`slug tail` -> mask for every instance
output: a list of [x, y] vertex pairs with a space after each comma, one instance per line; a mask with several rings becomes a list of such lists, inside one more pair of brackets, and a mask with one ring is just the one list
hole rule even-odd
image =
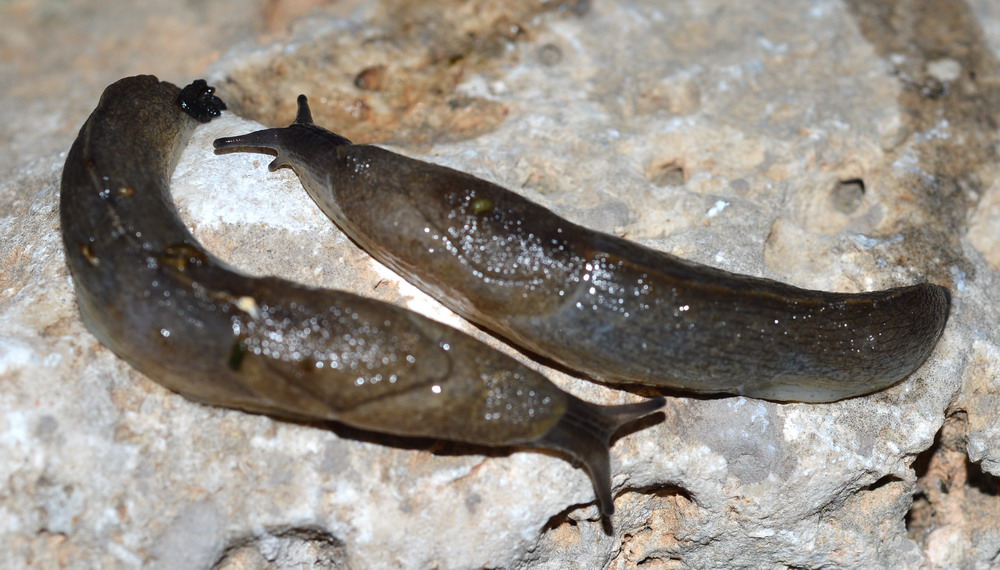
[[661, 409], [665, 402], [664, 398], [658, 397], [640, 403], [611, 406], [601, 406], [570, 396], [567, 408], [557, 424], [536, 443], [539, 447], [552, 448], [565, 452], [582, 465], [592, 480], [601, 514], [608, 518], [615, 512], [611, 488], [610, 457], [609, 451], [611, 438], [618, 429], [625, 425], [649, 415]]

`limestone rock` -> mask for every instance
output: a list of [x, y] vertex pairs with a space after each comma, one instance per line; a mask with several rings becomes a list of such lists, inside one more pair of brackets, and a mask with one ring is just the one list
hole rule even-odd
[[[96, 98], [54, 124], [41, 124], [41, 149], [16, 148], [22, 165], [0, 185], [0, 481], [0, 535], [10, 567], [441, 567], [857, 567], [988, 566], [1000, 545], [997, 482], [1000, 471], [1000, 305], [998, 133], [1000, 102], [1000, 12], [987, 0], [895, 1], [666, 2], [450, 3], [386, 2], [346, 2], [313, 11], [284, 34], [274, 28], [288, 16], [271, 12], [267, 43], [236, 45], [207, 71], [233, 109], [275, 126], [291, 122], [297, 93], [309, 94], [318, 123], [360, 142], [379, 142], [408, 155], [463, 170], [513, 189], [582, 224], [721, 268], [828, 290], [870, 290], [930, 280], [950, 287], [955, 301], [947, 330], [932, 357], [910, 379], [882, 392], [829, 405], [779, 404], [743, 398], [670, 397], [661, 422], [624, 435], [612, 449], [617, 512], [610, 530], [600, 523], [585, 473], [554, 456], [531, 452], [482, 456], [332, 427], [325, 429], [191, 403], [134, 371], [93, 339], [79, 319], [58, 233], [58, 182], [65, 151]], [[198, 130], [174, 176], [177, 207], [207, 248], [243, 271], [353, 291], [406, 306], [464, 330], [540, 369], [566, 389], [592, 401], [621, 402], [633, 396], [540, 366], [449, 312], [364, 254], [319, 213], [288, 169], [269, 174], [266, 154], [213, 154], [210, 140], [260, 127], [232, 113]], [[35, 103], [56, 107], [58, 91]], [[6, 124], [21, 128], [9, 105]]]

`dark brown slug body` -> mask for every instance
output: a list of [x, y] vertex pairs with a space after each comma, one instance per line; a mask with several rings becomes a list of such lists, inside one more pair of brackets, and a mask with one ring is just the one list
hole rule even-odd
[[255, 278], [232, 270], [203, 249], [177, 216], [169, 195], [169, 177], [197, 120], [207, 121], [224, 107], [203, 81], [181, 90], [150, 75], [123, 79], [108, 87], [69, 152], [63, 174], [60, 209], [64, 246], [85, 323], [100, 341], [153, 380], [199, 402], [297, 419], [332, 420], [375, 432], [461, 441], [490, 446], [516, 445], [560, 450], [584, 465], [593, 481], [603, 514], [613, 512], [607, 441], [619, 426], [659, 409], [662, 399], [621, 406], [597, 406], [564, 393], [538, 373], [458, 331], [401, 308], [347, 293], [310, 288], [276, 278]]
[[945, 287], [927, 284], [866, 293], [838, 293], [807, 290], [766, 279], [731, 273], [701, 265], [569, 222], [549, 210], [499, 186], [458, 171], [412, 159], [372, 146], [351, 144], [347, 139], [314, 125], [304, 96], [299, 97], [299, 115], [293, 125], [215, 141], [216, 148], [268, 148], [278, 153], [270, 168], [291, 165], [314, 200], [342, 229], [371, 254], [463, 316], [506, 337], [525, 348], [603, 381], [671, 387], [702, 393], [728, 393], [784, 401], [826, 402], [870, 393], [901, 381], [924, 362], [944, 329], [951, 298]]

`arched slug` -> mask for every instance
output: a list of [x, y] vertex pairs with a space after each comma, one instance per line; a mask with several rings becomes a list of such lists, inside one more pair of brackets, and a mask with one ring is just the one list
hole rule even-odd
[[72, 145], [62, 175], [60, 213], [65, 250], [84, 322], [100, 341], [141, 372], [170, 389], [196, 401], [286, 418], [337, 421], [362, 429], [391, 434], [454, 440], [489, 446], [522, 446], [557, 450], [582, 463], [592, 480], [603, 515], [613, 513], [609, 466], [609, 438], [618, 427], [660, 409], [662, 398], [618, 406], [596, 406], [560, 390], [542, 375], [458, 331], [404, 309], [348, 293], [312, 288], [273, 277], [252, 277], [233, 270], [204, 250], [178, 217], [169, 196], [169, 177], [194, 126], [217, 115], [225, 107], [202, 80], [182, 90], [149, 75], [123, 79], [109, 86]]
[[944, 328], [951, 299], [945, 287], [925, 284], [866, 293], [839, 293], [808, 290], [766, 279], [734, 274], [699, 264], [571, 223], [545, 208], [499, 186], [452, 169], [419, 161], [373, 146], [358, 145], [313, 123], [306, 97], [300, 95], [298, 116], [292, 126], [215, 140], [216, 149], [265, 148], [278, 153], [269, 169], [290, 165], [316, 203], [346, 233], [372, 255], [458, 313], [529, 350], [600, 380], [676, 388], [701, 393], [727, 393], [783, 401], [826, 402], [865, 394], [890, 386], [912, 373], [928, 357]]

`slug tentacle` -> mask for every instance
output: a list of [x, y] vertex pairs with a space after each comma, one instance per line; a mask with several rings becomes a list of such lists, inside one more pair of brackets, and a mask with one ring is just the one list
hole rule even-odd
[[297, 99], [297, 104], [298, 108], [296, 117], [294, 121], [295, 124], [301, 124], [305, 125], [310, 124], [314, 124], [307, 98], [305, 94], [300, 94]]
[[[213, 142], [216, 149], [232, 149], [270, 147], [275, 145], [280, 135], [280, 129], [270, 129], [255, 132], [245, 135], [218, 139]], [[276, 158], [269, 163], [268, 167], [269, 171], [273, 172], [282, 167], [291, 165], [289, 161], [282, 153], [278, 152]]]
[[[620, 417], [619, 408], [583, 403], [557, 387], [544, 376], [463, 333], [403, 308], [343, 292], [311, 288], [277, 278], [249, 276], [235, 271], [203, 249], [176, 214], [169, 198], [169, 177], [187, 140], [199, 121], [208, 121], [226, 107], [201, 80], [182, 90], [148, 75], [123, 79], [108, 87], [68, 153], [61, 183], [60, 214], [65, 252], [85, 324], [101, 342], [155, 382], [199, 402], [300, 420], [339, 421], [358, 428], [388, 434], [456, 440], [486, 446], [523, 446], [565, 451], [582, 458], [592, 477], [603, 453], [604, 471], [593, 481], [606, 509], [608, 439], [593, 444], [590, 432], [573, 433], [557, 426], [576, 422], [581, 409], [597, 416]], [[255, 146], [280, 139], [283, 129], [224, 140], [215, 146]], [[307, 105], [297, 128], [306, 136], [327, 139], [320, 128], [310, 125]], [[281, 152], [271, 167], [303, 160], [293, 151]], [[663, 401], [653, 400], [635, 407], [636, 411], [660, 406]]]
[[783, 401], [825, 402], [867, 394], [892, 385], [912, 374], [930, 355], [947, 322], [951, 296], [945, 288], [929, 283], [866, 293], [844, 293], [808, 290], [762, 278], [732, 274], [579, 226], [505, 188], [452, 169], [411, 159], [374, 146], [348, 144], [344, 138], [312, 124], [306, 98], [300, 97], [297, 121], [285, 129], [269, 129], [261, 139], [240, 137], [216, 141], [216, 148], [257, 147], [273, 150], [297, 173], [310, 196], [339, 227], [371, 255], [461, 315], [527, 349], [599, 380], [676, 388], [699, 393], [727, 393]]

